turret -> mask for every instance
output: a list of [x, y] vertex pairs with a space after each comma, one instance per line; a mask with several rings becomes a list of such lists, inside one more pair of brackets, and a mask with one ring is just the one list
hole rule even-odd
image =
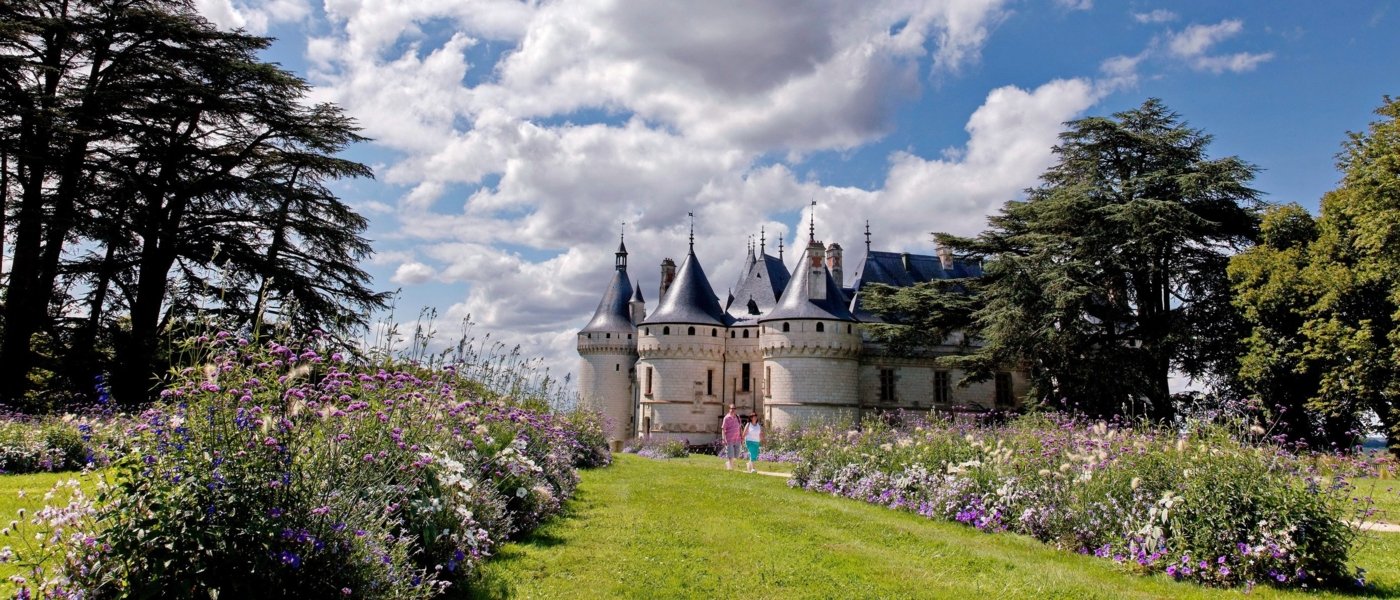
[[633, 324], [639, 324], [646, 318], [645, 303], [640, 283], [634, 287], [634, 291], [630, 303], [630, 312]]
[[787, 428], [811, 419], [838, 416], [856, 418], [859, 408], [858, 397], [859, 356], [861, 349], [860, 333], [841, 290], [825, 265], [826, 247], [811, 238], [775, 308], [759, 319], [761, 330], [759, 338], [764, 360], [764, 407], [770, 411], [770, 424], [775, 428]]
[[634, 399], [632, 377], [636, 360], [636, 330], [631, 301], [635, 294], [626, 270], [627, 256], [625, 245], [620, 243], [615, 255], [615, 271], [592, 318], [578, 334], [578, 351], [582, 358], [579, 374], [579, 390], [582, 407], [602, 414], [610, 424], [606, 434], [610, 440], [622, 440], [628, 438], [632, 428]]
[[640, 323], [636, 387], [640, 390], [641, 409], [638, 434], [642, 436], [706, 441], [717, 437], [721, 406], [726, 397], [725, 390], [724, 350], [731, 318], [724, 311], [695, 253], [693, 245], [678, 270], [667, 272], [667, 260], [663, 265], [663, 295], [654, 310]]

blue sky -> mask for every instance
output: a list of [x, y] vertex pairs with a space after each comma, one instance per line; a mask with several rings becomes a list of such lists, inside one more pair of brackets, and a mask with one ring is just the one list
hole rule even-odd
[[865, 254], [861, 230], [869, 218], [877, 249], [929, 252], [931, 231], [976, 232], [1003, 201], [1017, 197], [1054, 160], [1050, 149], [1065, 120], [1128, 109], [1154, 96], [1215, 137], [1212, 156], [1236, 155], [1262, 168], [1255, 185], [1270, 201], [1299, 203], [1312, 209], [1338, 179], [1333, 160], [1347, 131], [1363, 129], [1384, 94], [1400, 94], [1400, 9], [1395, 2], [1116, 2], [1073, 0], [672, 2], [446, 0], [196, 0], [214, 22], [277, 37], [267, 55], [313, 82], [316, 98], [343, 105], [375, 140], [347, 154], [376, 168], [377, 180], [340, 183], [342, 196], [369, 218], [377, 256], [367, 267], [380, 289], [401, 289], [400, 315], [415, 316], [420, 306], [437, 307], [446, 336], [466, 317], [527, 351], [573, 366], [573, 334], [591, 315], [611, 268], [619, 223], [626, 220], [633, 276], [654, 303], [659, 260], [685, 254], [686, 212], [697, 213], [697, 253], [720, 294], [736, 277], [747, 237], [765, 227], [771, 253], [780, 234], [791, 240], [808, 202], [815, 199], [818, 237], [844, 245], [851, 275]]

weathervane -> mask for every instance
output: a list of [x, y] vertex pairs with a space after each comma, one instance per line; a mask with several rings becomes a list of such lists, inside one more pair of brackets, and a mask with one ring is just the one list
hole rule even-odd
[[815, 217], [815, 209], [817, 204], [814, 199], [811, 202], [811, 211], [809, 221], [809, 242], [815, 242], [815, 225], [814, 221]]
[[870, 224], [867, 218], [865, 225], [865, 243], [867, 251], [867, 255], [870, 251], [871, 247], [871, 239]]
[[693, 253], [694, 247], [694, 213], [689, 211], [688, 215], [690, 218], [690, 233], [689, 237], [690, 245], [690, 252]]
[[761, 226], [760, 233], [760, 250], [766, 254], [766, 235], [764, 226]]

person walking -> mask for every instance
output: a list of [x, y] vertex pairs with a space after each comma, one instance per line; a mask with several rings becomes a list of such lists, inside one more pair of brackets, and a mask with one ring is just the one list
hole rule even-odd
[[763, 428], [758, 414], [753, 414], [751, 418], [750, 422], [744, 426], [743, 435], [749, 456], [748, 469], [748, 473], [755, 473], [754, 462], [757, 461], [760, 453], [760, 447], [763, 440]]
[[727, 414], [723, 418], [721, 430], [727, 470], [733, 470], [733, 461], [737, 457], [742, 437], [741, 426], [735, 411], [735, 405], [730, 403]]

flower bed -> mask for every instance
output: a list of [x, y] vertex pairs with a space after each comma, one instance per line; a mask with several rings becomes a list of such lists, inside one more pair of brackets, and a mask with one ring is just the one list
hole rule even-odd
[[111, 457], [124, 452], [130, 419], [121, 415], [106, 415], [96, 410], [86, 414], [67, 414], [59, 416], [35, 417], [17, 414], [0, 414], [0, 474], [16, 474], [80, 470], [90, 464], [100, 467], [109, 464]]
[[1219, 427], [1201, 427], [1184, 434], [1160, 429], [1090, 424], [1069, 418], [1038, 416], [987, 427], [937, 422], [900, 430], [869, 421], [861, 431], [832, 427], [811, 428], [773, 451], [797, 453], [791, 485], [862, 500], [939, 519], [963, 523], [988, 532], [1011, 530], [1062, 548], [1113, 560], [1137, 572], [1164, 572], [1170, 576], [1218, 586], [1251, 585], [1262, 582], [1280, 586], [1356, 585], [1363, 575], [1348, 568], [1347, 557], [1357, 533], [1346, 521], [1367, 516], [1351, 507], [1350, 486], [1343, 478], [1319, 475], [1304, 461], [1275, 446], [1246, 443]]
[[688, 441], [670, 439], [666, 440], [633, 438], [626, 443], [623, 448], [624, 452], [655, 459], [682, 458], [689, 456], [690, 452]]
[[531, 529], [558, 510], [577, 485], [576, 467], [610, 463], [598, 418], [523, 409], [521, 401], [487, 396], [453, 369], [355, 368], [315, 340], [296, 350], [276, 343], [260, 346], [223, 334], [194, 345], [199, 366], [180, 373], [158, 406], [141, 414], [132, 430], [131, 451], [113, 461], [108, 484], [91, 498], [74, 485], [60, 490], [57, 503], [35, 515], [33, 524], [51, 533], [36, 545], [4, 550], [27, 568], [28, 593], [57, 597], [146, 596], [175, 597], [216, 592], [222, 597], [434, 598], [451, 585], [464, 583], [501, 541]]

